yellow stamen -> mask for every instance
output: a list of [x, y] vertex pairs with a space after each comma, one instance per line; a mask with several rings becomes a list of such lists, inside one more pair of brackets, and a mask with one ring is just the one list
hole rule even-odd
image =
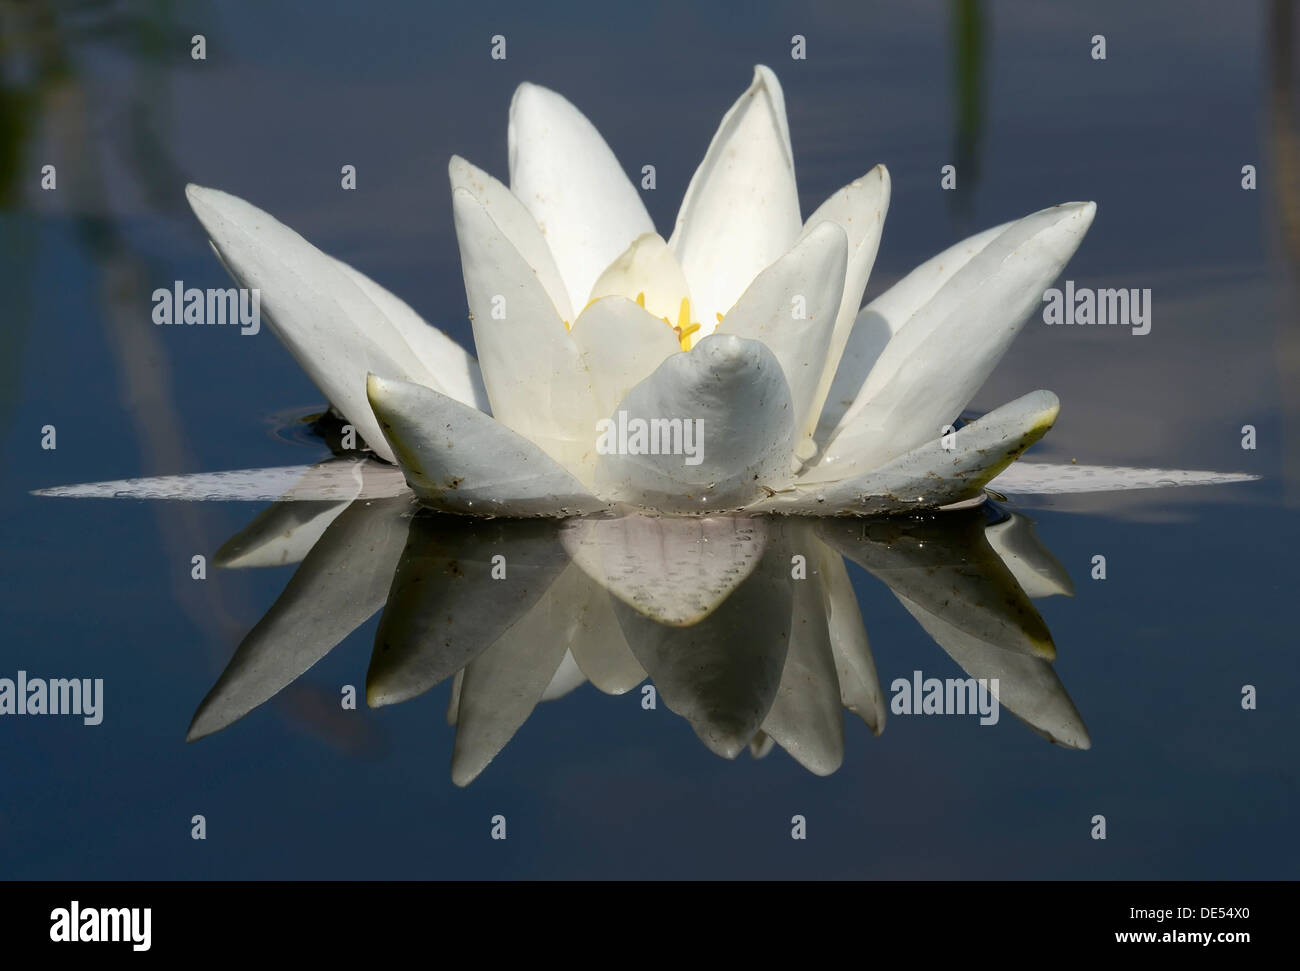
[[721, 324], [723, 320], [723, 314], [720, 312], [716, 312], [715, 315], [719, 324]]
[[644, 309], [646, 304], [646, 300], [644, 291], [640, 291], [636, 296], [635, 301], [637, 305]]

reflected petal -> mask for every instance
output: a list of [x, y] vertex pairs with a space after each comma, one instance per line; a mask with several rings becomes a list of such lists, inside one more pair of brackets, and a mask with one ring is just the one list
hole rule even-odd
[[251, 523], [225, 543], [213, 556], [214, 566], [229, 568], [277, 566], [300, 562], [321, 537], [326, 529], [362, 490], [366, 467], [383, 468], [375, 463], [363, 463], [348, 459], [333, 459], [320, 465], [333, 467], [352, 479], [355, 487], [347, 500], [329, 501], [277, 501], [261, 512]]
[[790, 550], [804, 554], [813, 568], [805, 580], [791, 580], [793, 591], [793, 610], [788, 651], [777, 694], [761, 728], [803, 766], [815, 774], [825, 776], [836, 772], [843, 760], [844, 736], [840, 689], [830, 637], [823, 579], [816, 570], [817, 554], [812, 545], [817, 540], [807, 529], [800, 529]]
[[261, 512], [253, 521], [219, 548], [212, 558], [213, 565], [222, 568], [244, 568], [281, 566], [300, 562], [316, 544], [329, 526], [351, 504], [345, 501], [331, 502], [277, 502]]
[[367, 675], [367, 702], [374, 707], [402, 702], [426, 692], [455, 673], [504, 634], [538, 601], [569, 562], [557, 536], [558, 525], [546, 520], [490, 521], [438, 515], [424, 510], [413, 519], [406, 545], [396, 566]]
[[875, 735], [879, 736], [884, 728], [887, 707], [856, 595], [843, 558], [819, 539], [813, 539], [822, 580], [822, 589], [842, 705], [863, 720]]
[[263, 703], [300, 676], [367, 620], [385, 602], [394, 567], [405, 542], [413, 504], [407, 496], [392, 499], [354, 502], [331, 524], [303, 561], [275, 603], [244, 639], [215, 685], [201, 703], [190, 726], [187, 740], [197, 739], [225, 727]]
[[731, 517], [678, 518], [635, 515], [610, 519], [575, 519], [566, 523], [561, 537], [567, 552], [588, 576], [627, 605], [660, 623], [675, 626], [690, 626], [705, 618], [752, 574], [762, 558], [767, 538], [767, 525], [763, 520]]
[[613, 605], [633, 654], [648, 673], [666, 707], [690, 722], [698, 737], [716, 754], [732, 759], [750, 743], [769, 712], [782, 678], [789, 640], [792, 611], [792, 597], [789, 556], [768, 554], [756, 570], [706, 618], [691, 626], [670, 626], [658, 623], [618, 599]]
[[819, 534], [830, 545], [886, 583], [895, 594], [916, 603], [985, 642], [1013, 652], [1050, 659], [1056, 654], [1048, 627], [1003, 562], [990, 547], [985, 536], [983, 511], [978, 510], [968, 513], [949, 513], [936, 522], [822, 520], [818, 525]]
[[518, 731], [540, 700], [566, 656], [567, 637], [572, 620], [571, 605], [564, 595], [555, 595], [553, 586], [525, 612], [519, 620], [466, 665], [460, 696], [451, 771], [453, 783], [462, 787], [474, 780]]
[[1035, 533], [1033, 521], [1020, 514], [1012, 513], [1004, 520], [989, 525], [985, 530], [986, 539], [1014, 576], [1027, 595], [1034, 599], [1044, 598], [1055, 594], [1074, 595], [1074, 589], [1066, 569]]
[[1057, 744], [1076, 749], [1089, 749], [1089, 735], [1078, 712], [1051, 664], [1045, 660], [1010, 651], [950, 622], [949, 615], [942, 616], [895, 592], [900, 601], [928, 633], [969, 676], [979, 679], [998, 679], [998, 689], [995, 693], [1000, 704], [1038, 732]]

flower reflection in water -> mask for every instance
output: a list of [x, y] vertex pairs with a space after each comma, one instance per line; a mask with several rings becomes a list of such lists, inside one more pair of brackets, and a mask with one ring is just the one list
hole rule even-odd
[[1088, 732], [1053, 668], [1055, 645], [1031, 598], [1072, 591], [1064, 569], [1039, 542], [1029, 520], [992, 503], [923, 518], [666, 517], [635, 515], [555, 520], [478, 519], [443, 515], [419, 506], [382, 464], [338, 459], [313, 469], [311, 495], [333, 498], [276, 502], [222, 548], [216, 562], [229, 568], [301, 562], [280, 597], [246, 637], [194, 717], [188, 737], [196, 739], [227, 727], [289, 685], [378, 611], [382, 610], [366, 681], [366, 700], [374, 707], [408, 701], [453, 678], [449, 720], [456, 726], [451, 778], [461, 786], [476, 778], [522, 726], [539, 701], [558, 698], [587, 680], [604, 693], [621, 694], [651, 682], [666, 707], [687, 720], [708, 749], [730, 759], [747, 747], [757, 756], [778, 744], [810, 771], [824, 776], [837, 770], [844, 757], [843, 708], [861, 718], [877, 735], [884, 729], [886, 702], [845, 560], [854, 561], [887, 586], [934, 640], [974, 679], [996, 679], [999, 704], [1039, 734], [1066, 747], [1088, 748]]

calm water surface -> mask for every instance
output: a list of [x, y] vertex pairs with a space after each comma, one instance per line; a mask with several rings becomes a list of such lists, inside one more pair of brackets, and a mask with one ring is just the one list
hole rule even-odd
[[[1297, 877], [1294, 551], [1300, 481], [1300, 195], [1300, 33], [1271, 4], [750, 4], [728, 13], [692, 5], [459, 7], [451, 20], [434, 4], [146, 3], [0, 3], [0, 232], [3, 323], [0, 673], [104, 678], [104, 723], [14, 717], [0, 723], [0, 875], [7, 877]], [[72, 500], [30, 496], [50, 484], [314, 462], [330, 455], [324, 442], [286, 424], [322, 405], [319, 394], [269, 332], [152, 326], [149, 295], [155, 287], [227, 285], [182, 194], [189, 180], [242, 195], [385, 285], [464, 344], [470, 344], [445, 172], [453, 152], [505, 176], [505, 116], [514, 86], [529, 79], [562, 91], [590, 115], [629, 170], [657, 165], [649, 213], [667, 231], [694, 167], [756, 62], [772, 65], [784, 84], [804, 213], [880, 161], [890, 166], [894, 194], [870, 294], [960, 237], [1058, 201], [1096, 199], [1099, 215], [1066, 274], [1082, 286], [1152, 288], [1152, 333], [1137, 339], [1122, 328], [1050, 328], [1032, 320], [973, 405], [983, 411], [1041, 386], [1061, 395], [1062, 417], [1032, 459], [1253, 472], [1263, 480], [1236, 486], [1062, 498], [1015, 506], [1072, 578], [1075, 594], [1035, 601], [1059, 651], [1055, 666], [1092, 738], [1087, 752], [1052, 745], [1014, 719], [890, 716], [880, 737], [849, 716], [840, 771], [817, 778], [782, 752], [727, 762], [705, 748], [683, 718], [584, 686], [538, 708], [500, 755], [465, 789], [452, 784], [448, 682], [400, 706], [341, 711], [340, 686], [363, 684], [379, 617], [372, 618], [274, 700], [218, 734], [186, 744], [189, 721], [244, 635], [280, 595], [293, 567], [212, 571], [203, 583], [190, 580], [190, 556], [213, 553], [262, 509], [258, 504]], [[961, 673], [881, 582], [849, 566], [881, 680]], [[959, 192], [939, 191], [939, 166], [959, 163]], [[358, 191], [339, 191], [340, 165], [357, 165]], [[492, 815], [508, 817], [509, 840], [488, 839]], [[58, 191], [40, 192], [39, 171], [57, 165]], [[508, 37], [507, 61], [487, 57], [494, 33]], [[808, 37], [808, 60], [789, 59], [793, 33]], [[207, 61], [189, 59], [189, 38], [206, 35]], [[1107, 35], [1107, 60], [1088, 57], [1093, 33]], [[1107, 816], [1107, 841], [1088, 838], [1094, 814]], [[208, 840], [190, 840], [190, 818], [206, 816]], [[808, 840], [790, 840], [792, 815], [807, 818]], [[57, 426], [57, 451], [39, 448], [44, 424]], [[1240, 188], [1245, 164], [1258, 166], [1258, 190]], [[1258, 710], [1240, 708], [1245, 684], [1258, 687]], [[1094, 555], [1107, 557], [1107, 580], [1089, 579]], [[1257, 428], [1258, 449], [1240, 448], [1244, 424]]]

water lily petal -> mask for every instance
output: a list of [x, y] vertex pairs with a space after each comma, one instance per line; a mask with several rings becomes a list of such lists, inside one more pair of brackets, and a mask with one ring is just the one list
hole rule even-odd
[[342, 462], [326, 462], [311, 466], [303, 465], [149, 477], [52, 487], [33, 491], [33, 495], [78, 498], [123, 498], [195, 501], [322, 501], [329, 502], [392, 497], [409, 491], [401, 471], [393, 466], [367, 459]]
[[241, 286], [260, 291], [261, 308], [269, 326], [332, 404], [350, 421], [376, 454], [391, 461], [392, 457], [365, 400], [365, 375], [370, 372], [431, 385], [435, 381], [390, 320], [334, 260], [268, 214], [242, 200], [217, 190], [191, 185], [185, 190], [191, 205], [228, 270]]
[[488, 410], [489, 404], [481, 373], [476, 359], [442, 331], [428, 323], [403, 301], [347, 264], [335, 259], [335, 264], [379, 309], [402, 337], [416, 358], [424, 367], [430, 379], [427, 383], [436, 390], [463, 403], [484, 411]]
[[449, 164], [449, 176], [452, 190], [465, 189], [471, 193], [537, 276], [557, 312], [563, 320], [573, 321], [577, 308], [571, 302], [552, 253], [535, 219], [521, 201], [501, 181], [459, 156], [453, 156]]
[[782, 257], [756, 277], [715, 332], [763, 342], [779, 360], [793, 402], [795, 430], [800, 439], [811, 434], [816, 423], [816, 399], [829, 354], [844, 289], [848, 243], [844, 230], [835, 222], [821, 222]]
[[638, 237], [655, 229], [637, 190], [598, 131], [585, 116], [560, 94], [527, 82], [519, 86], [511, 103], [508, 133], [510, 188], [535, 219], [555, 260], [575, 312], [586, 304], [591, 288], [604, 269]]
[[600, 510], [606, 505], [590, 493], [579, 481], [534, 444], [483, 413], [427, 388], [370, 376], [369, 400], [411, 488], [423, 503], [443, 512], [482, 516], [561, 517]]
[[462, 668], [501, 637], [545, 594], [570, 561], [558, 541], [558, 525], [547, 521], [495, 521], [444, 516], [422, 511], [411, 523], [409, 536], [391, 577], [391, 587], [378, 629], [367, 676], [367, 702], [372, 708], [398, 703], [426, 692]]
[[691, 297], [684, 273], [667, 243], [657, 233], [647, 233], [639, 237], [605, 269], [592, 287], [590, 299], [594, 301], [606, 296], [616, 295], [634, 299], [643, 294], [645, 308], [656, 318], [664, 318], [674, 322], [678, 320], [682, 299]]
[[571, 557], [596, 584], [656, 622], [671, 626], [688, 626], [698, 623], [719, 606], [757, 568], [766, 547], [767, 525], [763, 520], [732, 517], [670, 517], [631, 515], [607, 519], [574, 519], [565, 524], [560, 538]]
[[[672, 329], [637, 304], [617, 295], [597, 300], [582, 312], [569, 335], [576, 346], [589, 379], [594, 400], [593, 411], [601, 418], [613, 415], [617, 406], [634, 387], [652, 374], [669, 356], [680, 353], [680, 344]], [[591, 443], [595, 442], [596, 428], [591, 428]]]
[[[819, 442], [826, 443], [841, 424], [851, 419], [866, 402], [863, 388], [877, 361], [891, 339], [963, 266], [1014, 223], [1008, 222], [963, 240], [924, 262], [856, 313], [819, 420], [817, 436]], [[887, 376], [883, 370], [875, 374], [875, 380], [882, 382]]]
[[589, 380], [579, 355], [540, 280], [482, 204], [470, 191], [460, 187], [453, 192], [453, 209], [476, 348], [494, 418], [535, 443], [567, 468], [581, 465], [583, 453], [591, 451], [591, 434], [595, 419]]
[[1059, 399], [1049, 391], [1036, 391], [1010, 402], [958, 430], [951, 437], [951, 448], [944, 448], [945, 437], [939, 437], [872, 471], [830, 483], [800, 479], [793, 489], [755, 504], [754, 510], [827, 515], [853, 514], [865, 515], [948, 506], [981, 495], [984, 486], [1050, 429], [1059, 412]]
[[393, 571], [404, 545], [413, 504], [407, 496], [388, 500], [356, 500], [335, 520], [304, 559], [277, 600], [243, 640], [218, 680], [199, 706], [186, 737], [191, 741], [220, 730], [259, 706], [303, 674], [379, 609], [386, 599]]
[[1260, 476], [1248, 473], [1183, 470], [1066, 464], [1020, 462], [1010, 466], [992, 481], [991, 487], [1010, 494], [1023, 495], [1074, 494], [1203, 485], [1216, 485], [1258, 480]]
[[824, 456], [812, 475], [823, 480], [875, 468], [935, 437], [944, 426], [955, 420], [988, 376], [1026, 320], [1040, 306], [1043, 290], [1054, 280], [1079, 245], [1095, 214], [1094, 203], [1069, 203], [1026, 216], [991, 242], [952, 278], [891, 340], [872, 370], [886, 376], [877, 391], [870, 376], [864, 388], [865, 404], [827, 445]]
[[1059, 594], [1073, 597], [1074, 591], [1068, 572], [1037, 535], [1032, 520], [1017, 513], [1010, 513], [1005, 520], [988, 525], [985, 530], [986, 539], [1028, 596], [1037, 599]]
[[[596, 463], [596, 485], [602, 496], [667, 512], [722, 511], [742, 507], [764, 493], [764, 487], [779, 488], [790, 480], [789, 461], [794, 442], [793, 407], [779, 361], [762, 343], [729, 335], [715, 335], [704, 339], [689, 352], [671, 355], [644, 381], [635, 387], [619, 405], [619, 428], [605, 428], [609, 434]], [[638, 454], [635, 428], [662, 428], [649, 423], [680, 419], [681, 439], [662, 451], [672, 454]], [[624, 443], [621, 428], [625, 418], [629, 431]]]
[[846, 232], [848, 258], [844, 282], [831, 340], [811, 407], [814, 425], [818, 425], [842, 356], [849, 341], [868, 280], [877, 255], [889, 202], [891, 185], [887, 168], [879, 164], [868, 173], [841, 189], [824, 202], [804, 224], [801, 239], [807, 238], [822, 221], [832, 221]]
[[1046, 660], [1008, 651], [952, 621], [951, 615], [922, 606], [895, 591], [897, 598], [937, 643], [971, 678], [999, 681], [995, 694], [1000, 704], [1049, 740], [1068, 748], [1090, 749], [1090, 738], [1082, 719], [1051, 664]]
[[783, 92], [775, 75], [768, 68], [758, 65], [751, 85], [726, 113], [685, 194], [669, 244], [685, 272], [704, 336], [712, 331], [718, 313], [726, 314], [758, 273], [781, 257], [794, 243], [802, 227]]

